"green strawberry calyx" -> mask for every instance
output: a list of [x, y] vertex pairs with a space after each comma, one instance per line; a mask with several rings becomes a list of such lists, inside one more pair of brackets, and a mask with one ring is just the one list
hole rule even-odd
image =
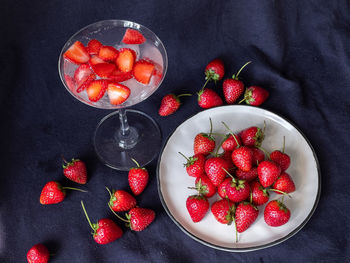
[[138, 167], [133, 167], [129, 169], [131, 170], [129, 171], [138, 169], [145, 170], [147, 169], [143, 167], [140, 167], [139, 163], [135, 160], [136, 159], [131, 158], [131, 159], [137, 166]]
[[[231, 225], [234, 220], [234, 216], [235, 214], [236, 208], [235, 204], [231, 204], [233, 205], [230, 205], [230, 207], [226, 216], [225, 215], [225, 219], [228, 221], [227, 225]], [[227, 201], [230, 203], [228, 199]]]
[[247, 103], [245, 104], [250, 104], [254, 102], [255, 102], [255, 100], [252, 95], [253, 93], [252, 89], [251, 88], [247, 88], [244, 94], [244, 98], [240, 101], [237, 103], [240, 104], [245, 101]]
[[276, 200], [277, 203], [279, 207], [279, 209], [286, 213], [288, 212], [288, 209], [283, 202], [283, 201]]
[[207, 81], [207, 82], [212, 80], [217, 81], [219, 80], [220, 76], [220, 75], [216, 73], [213, 69], [207, 69], [209, 70], [205, 71], [205, 78]]
[[208, 194], [209, 191], [207, 186], [203, 184], [202, 183], [200, 178], [199, 181], [195, 184], [195, 188], [199, 193], [200, 195], [204, 195]]
[[186, 157], [185, 155], [180, 152], [178, 152], [180, 155], [184, 157], [187, 161], [187, 163], [182, 164], [185, 166], [183, 167], [188, 167], [194, 164], [196, 160], [197, 162], [198, 158], [199, 157], [193, 157], [195, 156], [190, 157]]
[[63, 162], [62, 167], [65, 169], [71, 166], [74, 166], [75, 163], [81, 160], [77, 159], [75, 159], [73, 158], [69, 163], [62, 155]]

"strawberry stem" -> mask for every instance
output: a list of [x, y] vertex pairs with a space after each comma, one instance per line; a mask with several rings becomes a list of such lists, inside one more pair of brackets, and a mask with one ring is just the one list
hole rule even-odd
[[90, 220], [84, 205], [83, 201], [81, 199], [81, 205], [82, 207], [87, 220], [91, 228], [95, 231], [96, 230], [93, 226], [93, 225]]
[[125, 219], [120, 216], [112, 209], [110, 205], [108, 205], [108, 206], [113, 214], [119, 219], [127, 223], [129, 223], [129, 221]]
[[268, 159], [271, 160], [270, 158], [270, 154], [267, 150], [260, 146], [257, 146], [255, 147], [261, 150], [265, 153], [266, 156], [267, 154]]
[[211, 133], [211, 135], [218, 136], [227, 136], [225, 134], [219, 133]]
[[76, 188], [70, 187], [62, 187], [62, 189], [74, 190], [82, 192], [88, 192], [88, 191]]
[[134, 159], [132, 157], [131, 160], [138, 166], [136, 167], [140, 167], [139, 163]]
[[249, 64], [252, 62], [250, 61], [248, 61], [248, 62], [244, 64], [241, 68], [236, 74], [236, 75], [233, 76], [233, 79], [238, 79], [238, 76], [243, 69], [244, 68]]
[[238, 234], [236, 222], [235, 217], [233, 219], [235, 230], [236, 234], [235, 232], [235, 237], [236, 239], [235, 241], [237, 244], [238, 240]]
[[211, 79], [212, 78], [207, 78], [207, 79], [203, 86], [199, 92], [199, 93], [202, 92], [207, 84]]
[[283, 144], [282, 153], [284, 153], [285, 149], [285, 136], [283, 136]]
[[226, 173], [227, 174], [231, 177], [234, 183], [236, 182], [236, 179], [232, 176], [234, 175], [232, 175], [224, 168], [222, 168]]
[[178, 98], [184, 96], [192, 96], [192, 94], [182, 94], [175, 96], [178, 97]]
[[290, 195], [287, 193], [277, 189], [275, 189], [271, 188], [267, 190], [275, 192], [282, 194], [283, 194], [284, 197], [286, 195], [290, 198], [292, 198], [291, 195]]
[[237, 146], [236, 148], [240, 147], [240, 145], [235, 135], [231, 129], [229, 128], [225, 122], [222, 122], [223, 124], [232, 136], [236, 142]]
[[240, 104], [246, 100], [246, 96], [244, 96], [244, 98], [237, 103]]
[[105, 187], [107, 190], [110, 196], [110, 198], [112, 198], [112, 194], [109, 188], [105, 186]]
[[190, 159], [180, 152], [177, 152], [184, 157], [189, 163], [190, 161]]
[[62, 153], [61, 157], [65, 165], [69, 163], [68, 162], [64, 157]]
[[209, 136], [213, 135], [212, 134], [212, 131], [213, 127], [211, 118], [209, 118], [210, 122], [210, 131]]

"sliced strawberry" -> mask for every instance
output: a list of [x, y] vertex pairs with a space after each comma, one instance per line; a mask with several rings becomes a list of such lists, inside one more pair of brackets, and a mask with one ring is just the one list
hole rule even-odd
[[87, 87], [91, 84], [90, 83], [96, 79], [96, 75], [94, 74], [93, 74], [89, 75], [89, 76], [82, 85], [77, 88], [77, 92], [79, 93], [84, 90], [88, 88]]
[[149, 84], [151, 78], [155, 67], [154, 64], [147, 60], [141, 59], [143, 60], [136, 61], [134, 65], [133, 74], [136, 80], [141, 83], [145, 84]]
[[98, 64], [97, 64], [92, 67], [95, 73], [102, 78], [107, 78], [113, 72], [117, 69], [116, 68], [115, 64], [109, 63], [100, 63]]
[[134, 63], [136, 58], [136, 54], [134, 50], [127, 48], [123, 48], [119, 50], [119, 53], [117, 58], [115, 62], [118, 67], [120, 71], [124, 72], [128, 72], [132, 71]]
[[132, 78], [132, 71], [128, 72], [121, 72], [121, 71], [117, 69], [111, 73], [108, 78], [110, 80], [116, 82], [122, 82]]
[[144, 43], [146, 39], [145, 38], [139, 31], [132, 29], [127, 29], [123, 37], [122, 42], [126, 44], [140, 44]]
[[90, 101], [95, 102], [101, 99], [103, 96], [107, 88], [108, 82], [109, 81], [105, 80], [99, 79], [101, 80], [95, 80], [90, 83], [86, 90], [87, 92], [88, 97]]
[[99, 51], [98, 56], [105, 61], [112, 61], [114, 62], [118, 55], [118, 50], [111, 46], [102, 46]]
[[105, 61], [97, 56], [98, 55], [92, 55], [89, 61], [89, 63], [91, 66], [102, 63], [105, 63]]
[[91, 39], [93, 40], [90, 40], [87, 46], [87, 50], [90, 55], [95, 55], [99, 54], [100, 48], [102, 47], [102, 43], [99, 41], [95, 39]]
[[64, 57], [68, 59], [72, 62], [76, 64], [80, 64], [85, 63], [89, 61], [90, 57], [85, 47], [80, 41], [76, 41], [64, 54]]
[[71, 91], [74, 91], [75, 89], [75, 85], [76, 85], [74, 80], [71, 76], [66, 74], [67, 75], [64, 75], [65, 80], [66, 84]]
[[83, 84], [90, 75], [94, 75], [93, 71], [91, 69], [88, 64], [82, 64], [75, 70], [74, 77], [75, 83], [76, 83], [78, 88]]
[[117, 105], [121, 104], [127, 100], [130, 94], [130, 90], [127, 86], [117, 83], [109, 83], [108, 86], [107, 91], [109, 99], [111, 104], [116, 105]]

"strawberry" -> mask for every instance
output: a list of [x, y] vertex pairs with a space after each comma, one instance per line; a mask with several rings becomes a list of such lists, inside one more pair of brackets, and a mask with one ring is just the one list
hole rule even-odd
[[234, 171], [236, 168], [233, 163], [232, 160], [232, 152], [230, 151], [225, 151], [219, 155], [222, 158], [227, 162], [229, 166], [228, 167], [228, 171]]
[[64, 187], [59, 183], [55, 181], [48, 181], [50, 182], [46, 183], [41, 192], [40, 197], [40, 203], [43, 205], [54, 204], [62, 202], [65, 199], [66, 193], [65, 189], [75, 190], [83, 192], [87, 192], [85, 190], [69, 187]]
[[254, 165], [258, 165], [260, 163], [265, 160], [265, 153], [260, 149], [255, 147], [251, 147], [251, 148], [253, 152], [253, 163]]
[[93, 80], [86, 89], [89, 100], [93, 102], [96, 102], [101, 99], [104, 95], [107, 88], [108, 81], [100, 79], [98, 80]]
[[97, 223], [93, 224], [91, 222], [86, 211], [86, 210], [82, 200], [81, 203], [84, 213], [89, 224], [93, 231], [92, 235], [96, 243], [101, 244], [107, 244], [116, 240], [120, 238], [123, 234], [123, 232], [121, 228], [110, 219], [106, 218], [102, 219], [100, 219]]
[[98, 56], [99, 57], [105, 61], [108, 62], [114, 62], [118, 56], [118, 50], [111, 46], [101, 46], [99, 51]]
[[63, 165], [63, 172], [64, 176], [68, 178], [70, 180], [80, 184], [86, 184], [87, 180], [87, 173], [86, 166], [84, 162], [78, 159], [72, 159], [71, 162], [67, 162], [63, 157], [64, 164]]
[[232, 202], [226, 199], [222, 199], [213, 203], [211, 207], [211, 211], [215, 218], [219, 223], [224, 224], [230, 225], [232, 223], [235, 209], [235, 204]]
[[133, 77], [132, 72], [121, 72], [120, 70], [116, 69], [108, 76], [108, 79], [114, 82], [123, 82], [132, 78]]
[[150, 209], [144, 208], [134, 207], [136, 208], [132, 208], [126, 216], [129, 222], [129, 226], [131, 230], [136, 231], [141, 231], [145, 229], [147, 227], [154, 221], [155, 217], [155, 213], [154, 211]]
[[275, 163], [271, 161], [267, 160], [262, 162], [258, 165], [258, 174], [259, 180], [264, 188], [272, 185], [274, 182], [279, 176], [281, 172], [281, 168]]
[[64, 77], [65, 82], [68, 88], [73, 92], [75, 91], [76, 84], [75, 83], [74, 78], [73, 78], [69, 75], [65, 74]]
[[207, 65], [205, 69], [205, 78], [207, 81], [207, 82], [211, 80], [218, 81], [222, 79], [224, 75], [225, 71], [223, 61], [220, 59], [215, 59], [210, 62]]
[[239, 169], [245, 172], [247, 172], [251, 170], [252, 169], [253, 161], [253, 152], [250, 147], [245, 146], [241, 146], [241, 147], [235, 149], [232, 153], [232, 160], [235, 165]]
[[87, 79], [84, 82], [78, 89], [77, 87], [77, 91], [78, 93], [82, 92], [82, 91], [87, 89], [87, 88], [91, 83], [93, 81], [96, 79], [96, 75], [94, 74], [90, 74], [92, 75], [89, 75]]
[[275, 189], [281, 191], [281, 192], [279, 192], [277, 191], [275, 192], [280, 194], [282, 192], [287, 193], [290, 193], [295, 191], [295, 185], [292, 179], [288, 173], [284, 172], [281, 173], [281, 174], [273, 184], [272, 186], [274, 190]]
[[248, 229], [255, 221], [257, 219], [259, 212], [257, 207], [256, 207], [252, 204], [248, 202], [241, 202], [237, 207], [235, 213], [235, 219], [237, 232], [241, 233]]
[[226, 174], [225, 169], [226, 171], [229, 169], [229, 165], [227, 161], [224, 159], [220, 157], [212, 157], [208, 159], [207, 159], [205, 163], [205, 171], [207, 175], [214, 185], [217, 186], [223, 181], [226, 176]]
[[242, 141], [243, 145], [247, 146], [251, 146], [260, 147], [262, 142], [264, 138], [264, 131], [261, 129], [255, 126], [252, 126], [240, 132], [239, 135]]
[[200, 107], [206, 109], [214, 107], [223, 105], [223, 102], [220, 96], [214, 91], [212, 89], [206, 88], [207, 89], [203, 89], [197, 93], [198, 95], [198, 103]]
[[90, 57], [85, 47], [80, 41], [77, 41], [73, 44], [72, 44], [64, 54], [64, 57], [68, 59], [73, 63], [78, 64], [86, 63], [89, 61]]
[[107, 87], [107, 92], [110, 103], [114, 105], [118, 105], [124, 103], [128, 98], [130, 94], [130, 90], [127, 86], [117, 83], [109, 83]]
[[257, 180], [250, 182], [250, 186], [252, 195], [252, 203], [257, 206], [259, 206], [265, 204], [269, 199], [269, 193], [266, 188], [264, 188], [258, 180]]
[[276, 151], [271, 152], [269, 156], [271, 160], [278, 164], [281, 168], [282, 172], [288, 169], [290, 165], [290, 157], [285, 152], [284, 154], [285, 148], [285, 137], [283, 137], [283, 147], [282, 151], [274, 150]]
[[49, 181], [43, 188], [40, 197], [40, 203], [44, 205], [50, 204], [54, 204], [59, 203], [63, 201], [66, 195], [66, 193], [60, 183], [53, 181]]
[[228, 79], [224, 80], [223, 85], [223, 91], [225, 99], [228, 104], [232, 104], [243, 94], [244, 90], [244, 85], [242, 81], [240, 81], [238, 77], [243, 68], [250, 63], [250, 61], [241, 67], [241, 69], [236, 73], [238, 74], [233, 75], [231, 79]]
[[222, 183], [220, 183], [217, 189], [218, 194], [221, 198], [226, 199], [228, 199], [228, 195], [227, 190], [229, 184], [231, 183], [232, 179], [230, 178], [225, 178]]
[[49, 257], [50, 257], [48, 249], [42, 244], [35, 244], [27, 253], [27, 259], [28, 263], [46, 263], [49, 261]]
[[204, 174], [205, 172], [205, 167], [204, 169], [205, 162], [206, 160], [204, 155], [202, 154], [196, 154], [191, 157], [187, 157], [181, 153], [179, 152], [187, 161], [188, 162], [183, 165], [186, 167], [186, 172], [187, 172], [189, 176], [198, 177]]
[[93, 39], [89, 41], [87, 45], [87, 50], [90, 55], [98, 55], [101, 47], [102, 47], [102, 43], [99, 41], [95, 39]]
[[210, 121], [210, 130], [209, 134], [205, 133], [200, 133], [195, 136], [194, 143], [194, 153], [197, 154], [202, 154], [205, 156], [209, 155], [210, 153], [214, 151], [215, 147], [215, 140], [213, 136], [212, 135], [212, 130], [213, 128], [211, 119], [209, 119]]
[[161, 102], [161, 104], [158, 112], [160, 116], [167, 116], [172, 114], [177, 111], [181, 104], [179, 98], [182, 96], [191, 96], [191, 94], [182, 94], [175, 96], [177, 95], [171, 94], [167, 94], [169, 95], [164, 96]]
[[230, 183], [228, 183], [225, 189], [229, 200], [236, 203], [240, 202], [248, 198], [250, 194], [250, 187], [248, 182], [244, 180], [238, 180], [232, 177]]
[[134, 63], [136, 58], [136, 54], [134, 50], [127, 48], [123, 48], [119, 50], [119, 53], [115, 61], [115, 63], [120, 71], [123, 72], [131, 72], [133, 68]]
[[107, 78], [116, 70], [116, 66], [114, 64], [110, 63], [99, 63], [92, 66], [92, 67], [94, 71], [99, 77], [103, 78]]
[[122, 42], [126, 44], [141, 44], [145, 42], [146, 40], [144, 36], [138, 31], [137, 30], [128, 28], [125, 33], [122, 39]]
[[186, 207], [191, 218], [194, 223], [201, 221], [206, 214], [209, 208], [209, 203], [206, 197], [199, 195], [191, 195], [193, 196], [189, 196], [186, 201]]
[[252, 168], [252, 169], [248, 171], [244, 171], [240, 170], [241, 169], [236, 170], [236, 177], [241, 180], [246, 180], [248, 182], [252, 181], [258, 177], [257, 168]]
[[207, 175], [203, 174], [196, 178], [195, 183], [195, 189], [197, 189], [200, 195], [202, 195], [208, 198], [212, 197], [216, 192], [216, 188]]
[[231, 152], [235, 149], [241, 144], [241, 140], [240, 140], [239, 136], [238, 136], [234, 134], [235, 138], [234, 138], [232, 134], [227, 134], [222, 145], [221, 145], [224, 151], [231, 151]]
[[258, 86], [252, 86], [248, 88], [247, 88], [245, 92], [244, 97], [239, 103], [245, 101], [247, 105], [248, 104], [250, 105], [257, 106], [261, 105], [269, 96], [269, 92], [266, 90]]
[[75, 71], [74, 75], [74, 79], [76, 84], [78, 88], [88, 79], [90, 75], [94, 75], [93, 71], [90, 69], [89, 65], [85, 64], [81, 64]]
[[138, 61], [137, 61], [134, 63], [133, 74], [136, 80], [141, 83], [146, 85], [149, 84], [150, 81], [155, 67], [154, 63], [148, 60], [143, 59]]
[[146, 187], [148, 183], [149, 177], [148, 171], [144, 168], [140, 167], [136, 160], [132, 159], [135, 163], [138, 166], [136, 167], [129, 169], [128, 178], [129, 185], [134, 195], [139, 195], [143, 192]]
[[105, 61], [97, 56], [98, 55], [91, 55], [91, 57], [89, 61], [90, 66], [93, 66], [97, 64], [104, 63], [105, 63]]
[[123, 190], [112, 190], [112, 193], [106, 186], [106, 188], [110, 195], [110, 199], [108, 203], [109, 207], [114, 211], [117, 212], [127, 211], [135, 207], [136, 205], [136, 200], [132, 195], [127, 192]]
[[266, 206], [264, 212], [264, 219], [266, 223], [270, 226], [275, 227], [280, 226], [285, 224], [289, 221], [290, 217], [290, 211], [281, 201], [275, 200], [271, 200]]

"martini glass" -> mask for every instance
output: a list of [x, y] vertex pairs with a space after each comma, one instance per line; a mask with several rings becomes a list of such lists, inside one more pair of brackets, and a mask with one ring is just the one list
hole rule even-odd
[[[166, 74], [168, 62], [166, 50], [160, 39], [149, 29], [137, 23], [123, 20], [105, 20], [94, 23], [83, 28], [73, 35], [66, 43], [62, 49], [59, 59], [58, 66], [60, 77], [64, 85], [71, 95], [80, 101], [92, 107], [111, 110], [117, 109], [103, 118], [98, 124], [93, 137], [93, 144], [98, 157], [105, 165], [118, 170], [126, 171], [135, 165], [132, 159], [137, 160], [140, 166], [144, 166], [153, 160], [159, 152], [161, 144], [161, 133], [158, 125], [152, 118], [143, 112], [127, 108], [141, 102], [149, 97], [161, 84]], [[156, 66], [149, 84], [145, 85], [138, 82], [133, 78], [120, 83], [129, 87], [131, 92], [129, 98], [123, 103], [119, 105], [114, 105], [110, 103], [107, 93], [97, 102], [91, 102], [85, 92], [77, 92], [73, 79], [74, 73], [78, 66], [63, 57], [63, 55], [71, 45], [78, 41], [82, 42], [86, 46], [91, 39], [98, 39], [103, 45], [112, 46], [117, 49], [124, 48], [132, 48], [137, 54], [136, 60], [145, 59], [151, 61]], [[144, 36], [146, 40], [143, 44], [137, 45], [128, 45], [121, 42], [125, 32], [129, 28], [136, 29]]]

